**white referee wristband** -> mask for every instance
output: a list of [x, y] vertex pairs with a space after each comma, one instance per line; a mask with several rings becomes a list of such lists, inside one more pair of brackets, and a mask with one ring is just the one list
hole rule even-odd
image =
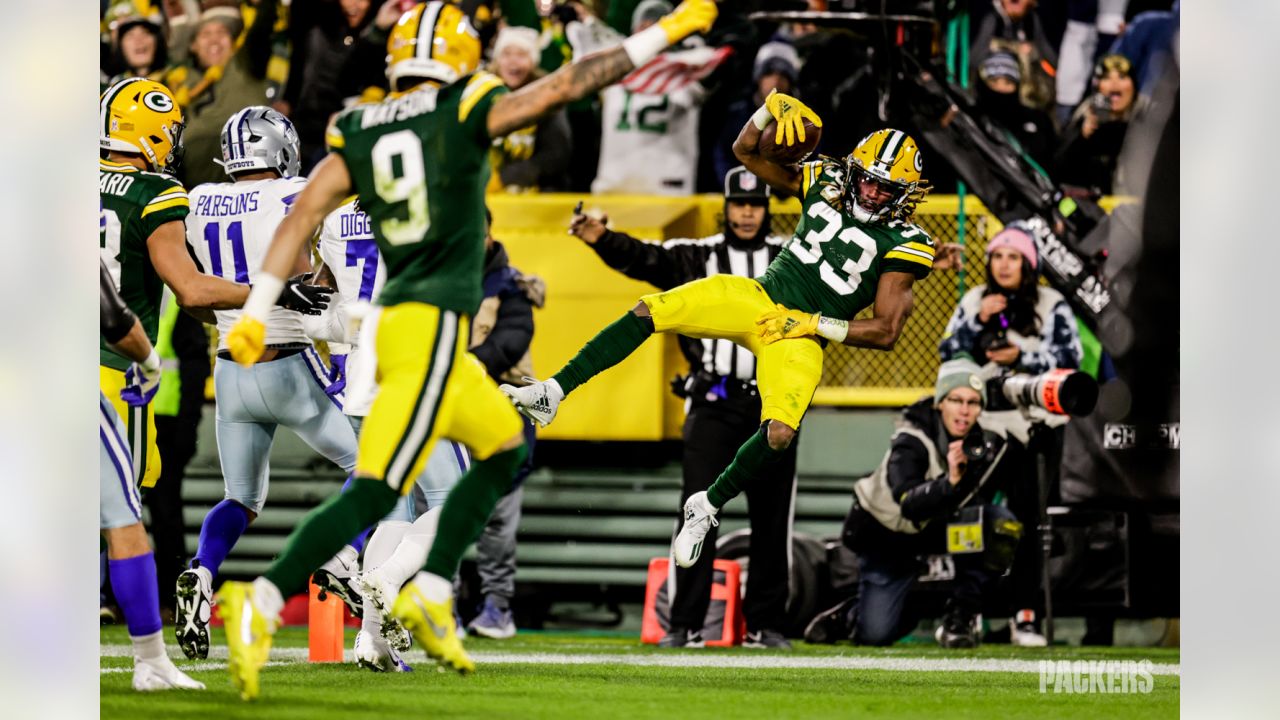
[[842, 343], [846, 340], [848, 332], [849, 322], [846, 320], [842, 320], [820, 316], [817, 327], [817, 334], [833, 342]]
[[762, 105], [751, 117], [751, 121], [759, 130], [763, 131], [774, 118], [766, 105]]
[[140, 363], [140, 367], [148, 374], [152, 374], [161, 370], [161, 359], [156, 349], [152, 346], [150, 353], [146, 359]]
[[660, 25], [654, 24], [644, 30], [628, 37], [622, 43], [623, 48], [635, 68], [639, 68], [665, 50], [670, 45], [665, 31]]
[[255, 280], [249, 296], [243, 306], [242, 310], [243, 314], [260, 321], [267, 317], [280, 295], [285, 285], [285, 281], [268, 273], [261, 273]]

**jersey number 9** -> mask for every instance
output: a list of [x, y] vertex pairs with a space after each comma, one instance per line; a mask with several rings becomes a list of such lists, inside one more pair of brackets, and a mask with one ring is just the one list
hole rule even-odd
[[[388, 242], [393, 245], [404, 245], [422, 241], [430, 226], [423, 154], [420, 140], [412, 131], [404, 130], [382, 136], [374, 145], [371, 153], [375, 190], [380, 199], [390, 205], [404, 203], [407, 210], [407, 219], [389, 218], [381, 221], [380, 230]], [[400, 157], [400, 175], [396, 176], [394, 159]]]

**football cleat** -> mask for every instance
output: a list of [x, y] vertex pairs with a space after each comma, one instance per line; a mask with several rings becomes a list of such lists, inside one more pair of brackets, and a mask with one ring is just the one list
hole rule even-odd
[[404, 661], [396, 650], [389, 645], [383, 637], [361, 629], [357, 634], [354, 646], [354, 654], [358, 666], [376, 672], [409, 672], [413, 669]]
[[461, 674], [467, 674], [475, 671], [475, 665], [464, 649], [458, 636], [453, 609], [453, 598], [440, 603], [429, 601], [416, 580], [407, 584], [398, 597], [392, 609], [392, 614], [401, 621], [428, 655], [439, 663], [442, 668], [451, 669]]
[[673, 543], [674, 559], [678, 566], [686, 568], [693, 566], [697, 561], [701, 553], [705, 537], [711, 528], [719, 525], [716, 517], [717, 509], [709, 503], [705, 490], [691, 495], [684, 505], [684, 523]]
[[187, 659], [204, 659], [208, 658], [210, 639], [209, 626], [213, 593], [211, 588], [212, 576], [206, 568], [194, 567], [184, 571], [178, 576], [176, 584], [175, 625], [175, 633], [177, 642]]
[[959, 607], [950, 602], [942, 622], [935, 631], [935, 638], [941, 647], [948, 648], [976, 648], [979, 644], [979, 635], [978, 630], [980, 623], [978, 616]]
[[179, 670], [168, 657], [162, 656], [146, 659], [136, 658], [132, 682], [133, 690], [147, 692], [175, 689], [200, 690], [206, 689], [204, 684], [191, 678]]
[[253, 587], [250, 583], [227, 581], [215, 597], [226, 632], [229, 659], [228, 666], [233, 683], [239, 690], [243, 700], [254, 700], [259, 695], [259, 671], [268, 658], [276, 621], [265, 617], [255, 604]]
[[500, 385], [500, 390], [509, 396], [520, 413], [540, 426], [545, 427], [553, 421], [557, 412], [559, 403], [565, 396], [559, 385], [553, 380], [545, 380], [521, 387], [506, 384]]
[[396, 596], [395, 589], [386, 583], [374, 569], [373, 571], [362, 573], [352, 580], [352, 586], [363, 598], [367, 598], [382, 616], [381, 634], [393, 650], [401, 652], [407, 651], [411, 643], [410, 633], [390, 612]]
[[352, 565], [347, 564], [340, 556], [335, 556], [319, 568], [312, 576], [312, 582], [320, 588], [323, 592], [331, 594], [341, 599], [354, 616], [358, 618], [363, 618], [363, 598], [353, 582], [356, 574], [356, 568]]

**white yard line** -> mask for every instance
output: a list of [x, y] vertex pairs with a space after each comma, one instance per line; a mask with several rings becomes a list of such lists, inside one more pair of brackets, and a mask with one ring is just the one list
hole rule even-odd
[[[479, 663], [507, 664], [567, 665], [602, 664], [649, 667], [689, 667], [747, 669], [877, 670], [929, 672], [1040, 673], [1040, 660], [1023, 660], [982, 658], [803, 656], [789, 656], [777, 654], [745, 655], [650, 654], [644, 655], [609, 653], [576, 654], [475, 651], [470, 654]], [[276, 648], [271, 651], [272, 665], [306, 662], [307, 648]], [[227, 652], [223, 646], [210, 649], [211, 661], [179, 666], [186, 671], [224, 669]], [[132, 657], [132, 648], [128, 645], [102, 645], [101, 657]], [[1154, 675], [1180, 676], [1180, 663], [1153, 663], [1149, 671]], [[419, 649], [405, 654], [405, 659], [412, 664], [425, 664], [428, 659]], [[168, 645], [169, 654], [177, 659], [183, 657], [177, 645]], [[102, 668], [101, 673], [132, 671], [132, 667]], [[353, 653], [348, 649], [344, 654], [344, 662], [354, 662]], [[1095, 658], [1105, 662], [1109, 658]]]

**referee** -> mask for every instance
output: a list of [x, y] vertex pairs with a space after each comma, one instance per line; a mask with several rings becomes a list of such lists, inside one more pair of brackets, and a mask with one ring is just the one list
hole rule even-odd
[[[725, 231], [703, 238], [650, 243], [606, 228], [607, 219], [575, 214], [568, 231], [586, 242], [611, 268], [664, 290], [716, 274], [729, 274], [752, 278], [761, 276], [787, 240], [770, 232], [769, 187], [742, 166], [731, 169], [725, 177]], [[675, 382], [676, 393], [686, 398], [681, 507], [691, 494], [707, 490], [744, 441], [760, 429], [761, 405], [755, 379], [755, 359], [751, 352], [727, 340], [696, 339], [680, 336], [680, 348], [690, 363], [691, 373]], [[789, 595], [790, 559], [797, 444], [793, 441], [784, 459], [747, 491], [751, 532], [750, 577], [743, 606], [749, 631], [743, 646], [780, 649], [792, 647], [778, 627], [785, 615]], [[715, 553], [703, 553], [693, 568], [681, 569], [670, 563], [671, 626], [659, 647], [692, 648], [704, 646], [702, 632], [710, 601]], [[707, 537], [708, 546], [715, 546], [717, 530], [713, 525]]]

